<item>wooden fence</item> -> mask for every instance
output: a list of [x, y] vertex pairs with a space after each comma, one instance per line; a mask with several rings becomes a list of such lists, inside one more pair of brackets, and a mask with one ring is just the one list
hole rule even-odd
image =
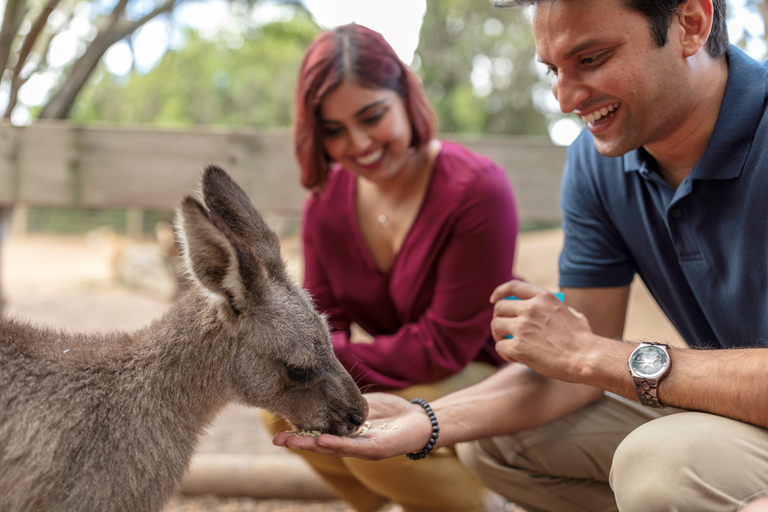
[[[0, 238], [8, 230], [9, 208], [18, 203], [40, 207], [115, 208], [170, 210], [195, 187], [201, 171], [207, 163], [215, 163], [226, 169], [240, 183], [260, 211], [284, 215], [298, 215], [306, 193], [298, 184], [298, 170], [293, 154], [290, 130], [274, 130], [197, 128], [182, 131], [91, 125], [84, 126], [63, 122], [46, 122], [23, 127], [0, 124]], [[442, 134], [444, 139], [455, 140], [488, 157], [504, 167], [515, 190], [521, 220], [525, 222], [558, 222], [560, 218], [558, 197], [566, 149], [552, 145], [547, 139], [481, 135]]]

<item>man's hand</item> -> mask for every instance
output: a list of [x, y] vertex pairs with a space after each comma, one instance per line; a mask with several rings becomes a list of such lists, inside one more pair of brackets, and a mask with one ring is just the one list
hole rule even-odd
[[432, 434], [432, 426], [429, 418], [422, 407], [411, 403], [399, 396], [387, 393], [373, 393], [364, 395], [369, 404], [369, 418], [370, 424], [367, 433], [359, 437], [339, 437], [328, 434], [323, 434], [316, 438], [289, 432], [278, 433], [273, 439], [274, 445], [338, 456], [346, 456], [369, 460], [379, 460], [422, 450]]
[[[522, 281], [514, 280], [497, 287], [491, 297], [491, 302], [495, 304], [494, 315], [491, 325], [497, 352], [508, 361], [518, 361], [546, 376], [570, 382], [584, 382], [585, 372], [589, 371], [589, 356], [596, 349], [597, 341], [585, 316], [560, 302], [552, 293]], [[521, 300], [502, 300], [510, 296], [514, 296]]]

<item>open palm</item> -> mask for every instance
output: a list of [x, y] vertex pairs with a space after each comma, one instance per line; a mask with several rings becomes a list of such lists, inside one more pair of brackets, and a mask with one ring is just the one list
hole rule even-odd
[[274, 445], [345, 457], [352, 457], [369, 460], [378, 460], [421, 450], [431, 435], [431, 424], [423, 409], [396, 395], [385, 393], [373, 393], [364, 395], [369, 404], [368, 431], [358, 437], [340, 437], [327, 434], [323, 434], [316, 438], [289, 432], [278, 433], [273, 439]]

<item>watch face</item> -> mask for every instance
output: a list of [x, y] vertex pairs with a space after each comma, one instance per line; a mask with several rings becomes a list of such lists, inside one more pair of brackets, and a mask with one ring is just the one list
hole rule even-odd
[[652, 379], [656, 378], [662, 374], [668, 365], [668, 355], [664, 350], [656, 346], [651, 345], [636, 349], [630, 359], [630, 366], [634, 373], [640, 377]]

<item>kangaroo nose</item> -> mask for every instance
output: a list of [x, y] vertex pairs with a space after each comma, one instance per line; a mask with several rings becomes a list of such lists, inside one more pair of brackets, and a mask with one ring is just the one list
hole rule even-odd
[[364, 423], [364, 419], [365, 418], [360, 415], [356, 414], [351, 414], [348, 419], [349, 422], [355, 427], [359, 427]]

